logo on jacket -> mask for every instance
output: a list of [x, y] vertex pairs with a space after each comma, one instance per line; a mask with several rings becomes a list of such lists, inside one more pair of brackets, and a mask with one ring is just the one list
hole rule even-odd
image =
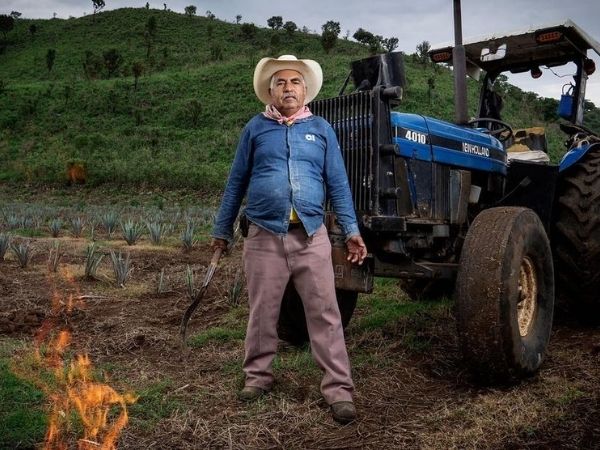
[[305, 137], [306, 140], [315, 142], [316, 140], [316, 139], [315, 135], [311, 134], [306, 134]]

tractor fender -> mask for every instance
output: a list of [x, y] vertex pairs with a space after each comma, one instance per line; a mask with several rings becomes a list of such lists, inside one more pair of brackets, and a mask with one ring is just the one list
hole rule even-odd
[[559, 173], [564, 172], [573, 166], [585, 156], [589, 152], [594, 149], [600, 148], [600, 142], [591, 142], [586, 139], [579, 141], [577, 145], [573, 147], [565, 154], [560, 162], [559, 169]]

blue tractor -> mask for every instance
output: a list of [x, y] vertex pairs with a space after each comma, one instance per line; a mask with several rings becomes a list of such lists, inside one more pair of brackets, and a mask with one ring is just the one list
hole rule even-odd
[[[586, 81], [594, 71], [594, 62], [587, 55], [588, 49], [600, 54], [600, 45], [572, 22], [511, 34], [501, 34], [463, 45], [460, 28], [460, 4], [455, 0], [455, 45], [429, 51], [432, 61], [454, 65], [456, 123], [391, 110], [400, 104], [405, 83], [402, 54], [387, 53], [351, 63], [355, 92], [313, 102], [310, 109], [332, 123], [340, 142], [353, 195], [355, 208], [370, 255], [363, 267], [347, 264], [343, 238], [332, 213], [325, 219], [331, 238], [339, 304], [345, 326], [355, 307], [358, 292], [369, 293], [373, 287], [373, 276], [399, 278], [406, 292], [412, 297], [445, 293], [454, 295], [460, 347], [467, 367], [482, 380], [497, 381], [515, 380], [536, 372], [542, 363], [552, 328], [555, 297], [570, 299], [579, 311], [599, 311], [600, 273], [600, 136], [582, 126]], [[567, 151], [559, 165], [550, 164], [543, 127], [517, 129], [501, 119], [501, 99], [494, 89], [499, 74], [529, 71], [535, 79], [543, 67], [551, 68], [567, 64], [576, 68], [571, 88], [560, 98], [559, 113], [566, 121], [560, 127], [566, 134]], [[283, 299], [279, 328], [281, 338], [297, 343], [308, 339], [301, 303], [291, 284]], [[466, 120], [466, 73], [472, 74], [483, 73], [478, 117]]]

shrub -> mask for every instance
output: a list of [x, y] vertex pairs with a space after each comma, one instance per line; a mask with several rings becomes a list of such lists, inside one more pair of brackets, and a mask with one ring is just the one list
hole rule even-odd
[[47, 264], [49, 272], [57, 272], [58, 267], [60, 260], [62, 256], [60, 252], [60, 241], [54, 241], [53, 246], [50, 250]]
[[165, 232], [167, 227], [163, 224], [159, 222], [146, 222], [146, 226], [148, 230], [151, 242], [155, 245], [159, 245], [162, 239], [162, 237]]
[[53, 67], [56, 55], [56, 50], [54, 49], [48, 49], [48, 50], [46, 54], [46, 64], [48, 72], [52, 72], [51, 71]]
[[91, 243], [93, 244], [88, 245], [86, 250], [85, 265], [85, 278], [90, 279], [97, 279], [96, 273], [99, 266], [105, 254], [96, 253], [96, 243]]
[[181, 235], [181, 239], [183, 246], [184, 251], [187, 252], [191, 251], [196, 241], [194, 234], [195, 230], [194, 224], [192, 222], [188, 222], [185, 229]]
[[278, 30], [282, 28], [283, 24], [283, 21], [282, 16], [273, 16], [267, 20], [267, 25], [274, 30]]
[[110, 254], [114, 273], [116, 282], [119, 287], [124, 287], [125, 283], [129, 277], [133, 269], [130, 264], [130, 257], [128, 252], [124, 259], [121, 252], [117, 253], [111, 250]]
[[7, 250], [10, 246], [11, 237], [10, 234], [6, 233], [0, 233], [0, 261], [3, 261]]
[[196, 14], [197, 10], [196, 6], [192, 5], [189, 5], [184, 8], [185, 15], [191, 18], [193, 16]]
[[121, 66], [123, 59], [120, 53], [117, 49], [113, 48], [103, 53], [104, 65], [107, 69], [108, 77], [109, 78], [116, 74]]
[[143, 231], [141, 224], [132, 221], [131, 219], [126, 222], [121, 224], [122, 231], [122, 235], [127, 244], [131, 246], [136, 244], [139, 239], [142, 235]]
[[74, 237], [79, 238], [81, 237], [83, 230], [85, 226], [85, 221], [82, 217], [71, 218], [71, 231]]
[[213, 61], [218, 61], [223, 60], [223, 49], [221, 45], [217, 43], [213, 43], [210, 47], [210, 53], [212, 62]]
[[251, 23], [243, 23], [240, 28], [241, 33], [243, 38], [247, 40], [251, 40], [255, 37], [257, 32], [257, 28], [255, 24]]
[[336, 45], [338, 36], [341, 30], [339, 22], [329, 21], [322, 25], [322, 29], [321, 42], [324, 49], [326, 53], [329, 53], [332, 48]]
[[11, 248], [17, 258], [20, 267], [25, 268], [28, 264], [31, 258], [33, 252], [31, 250], [30, 243], [25, 241], [21, 241], [23, 242], [15, 243], [11, 244]]
[[106, 232], [108, 233], [109, 237], [111, 237], [115, 230], [117, 225], [118, 217], [117, 213], [114, 211], [110, 211], [106, 213], [101, 217], [101, 222]]
[[283, 29], [287, 32], [288, 35], [292, 36], [294, 33], [298, 28], [295, 22], [292, 21], [288, 21], [283, 25]]
[[62, 222], [60, 219], [56, 218], [51, 221], [49, 225], [51, 236], [55, 238], [59, 236], [62, 226]]

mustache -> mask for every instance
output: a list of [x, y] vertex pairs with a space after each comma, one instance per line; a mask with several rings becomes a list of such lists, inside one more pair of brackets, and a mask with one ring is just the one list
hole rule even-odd
[[297, 100], [297, 98], [295, 94], [291, 93], [285, 93], [283, 97], [284, 100], [288, 98], [293, 98]]

